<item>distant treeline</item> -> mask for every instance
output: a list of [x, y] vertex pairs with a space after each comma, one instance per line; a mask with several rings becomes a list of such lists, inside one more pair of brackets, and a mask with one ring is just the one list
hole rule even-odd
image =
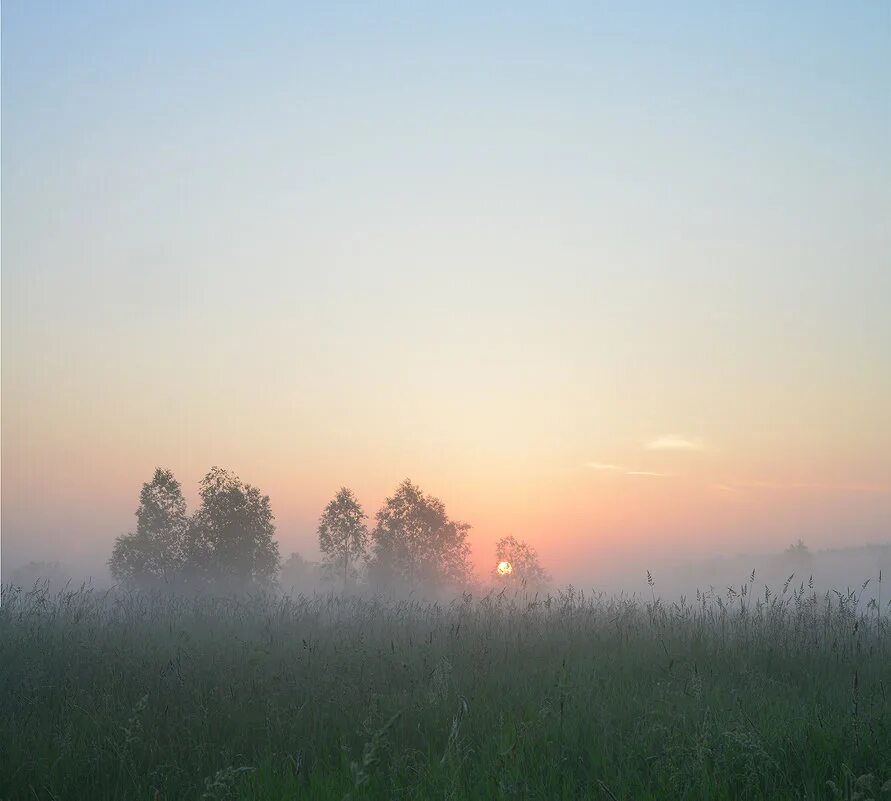
[[[405, 479], [384, 502], [369, 530], [368, 517], [352, 490], [342, 487], [322, 511], [317, 530], [322, 563], [312, 564], [293, 553], [282, 567], [269, 497], [225, 469], [214, 466], [200, 482], [200, 507], [189, 515], [181, 486], [170, 470], [158, 468], [140, 492], [136, 531], [117, 537], [108, 563], [114, 580], [129, 588], [225, 593], [274, 589], [280, 582], [287, 590], [304, 583], [317, 589], [324, 585], [342, 590], [365, 588], [379, 592], [417, 593], [428, 596], [465, 589], [474, 581], [467, 536], [471, 525], [450, 519], [442, 501]], [[494, 564], [502, 564], [502, 571], [492, 570], [498, 580], [537, 589], [549, 580], [533, 549], [510, 535], [497, 542]]]
[[750, 553], [689, 563], [659, 572], [657, 587], [662, 596], [675, 597], [685, 594], [691, 597], [697, 588], [706, 589], [712, 588], [721, 593], [731, 590], [738, 591], [740, 583], [754, 570], [756, 589], [762, 594], [767, 590], [776, 591], [784, 586], [815, 587], [822, 592], [831, 591], [845, 592], [854, 588], [864, 603], [873, 598], [881, 601], [881, 578], [885, 579], [885, 601], [888, 597], [887, 577], [891, 572], [891, 543], [877, 543], [833, 549], [813, 550], [799, 540], [779, 553]]

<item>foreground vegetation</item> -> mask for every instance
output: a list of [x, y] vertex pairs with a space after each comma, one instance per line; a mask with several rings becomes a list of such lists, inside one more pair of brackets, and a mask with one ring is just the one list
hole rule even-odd
[[528, 602], [499, 597], [461, 599], [448, 605], [338, 597], [221, 599], [69, 592], [5, 588], [0, 620], [0, 798], [9, 799], [470, 799], [818, 799], [891, 798], [891, 628], [876, 603], [860, 608], [854, 594], [818, 596], [804, 586], [754, 598], [752, 583], [720, 597], [708, 594], [677, 604], [585, 595], [571, 590]]

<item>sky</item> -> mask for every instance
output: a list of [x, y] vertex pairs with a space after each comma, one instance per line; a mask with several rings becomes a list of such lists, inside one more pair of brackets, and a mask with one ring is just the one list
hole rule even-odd
[[4, 574], [27, 559], [56, 559], [71, 565], [103, 564], [115, 536], [133, 528], [139, 489], [158, 465], [172, 468], [194, 505], [199, 479], [213, 465], [228, 467], [271, 496], [282, 554], [318, 555], [314, 531], [320, 510], [342, 484], [352, 487], [370, 515], [405, 476], [444, 500], [452, 517], [469, 521], [476, 565], [487, 572], [496, 539], [509, 533], [531, 542], [557, 580], [583, 582], [630, 565], [643, 569], [675, 559], [781, 549], [799, 538], [815, 548], [889, 541], [891, 530], [891, 4], [871, 2], [747, 3], [36, 3], [8, 0], [2, 18], [2, 550]]

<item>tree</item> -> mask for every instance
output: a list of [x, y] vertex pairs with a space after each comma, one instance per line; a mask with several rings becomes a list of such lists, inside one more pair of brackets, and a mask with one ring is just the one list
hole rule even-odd
[[406, 478], [376, 515], [376, 525], [372, 534], [372, 550], [369, 562], [369, 573], [373, 583], [379, 586], [400, 587], [410, 590], [424, 588], [434, 591], [450, 586], [456, 587], [465, 586], [470, 577], [469, 547], [466, 541], [470, 525], [448, 519], [443, 502], [430, 495], [425, 496], [419, 487]]
[[300, 585], [304, 583], [310, 574], [313, 564], [303, 558], [299, 552], [292, 552], [286, 560], [280, 564], [280, 583], [283, 588], [287, 588]]
[[140, 503], [136, 512], [137, 522], [136, 532], [122, 535], [116, 539], [109, 565], [113, 577], [125, 585], [142, 588], [151, 588], [175, 582], [183, 566], [186, 556], [188, 520], [180, 484], [169, 470], [157, 468], [151, 481], [144, 484], [140, 493]]
[[367, 516], [352, 491], [343, 486], [332, 501], [327, 504], [319, 521], [318, 530], [320, 549], [338, 575], [342, 575], [345, 590], [350, 577], [350, 565], [366, 555], [368, 544], [368, 531], [365, 522]]
[[261, 494], [257, 488], [243, 483], [237, 476], [219, 467], [212, 467], [200, 484], [201, 506], [192, 519], [187, 560], [190, 573], [199, 581], [221, 591], [240, 591], [256, 588], [267, 588], [274, 585], [279, 565], [278, 545], [273, 538], [275, 531], [269, 497]]
[[[493, 569], [493, 574], [497, 580], [503, 583], [519, 584], [533, 590], [543, 588], [551, 579], [539, 562], [537, 552], [527, 544], [511, 535], [499, 539], [496, 544], [496, 565]], [[507, 567], [502, 567], [506, 563]]]
[[292, 552], [288, 558], [281, 564], [279, 583], [282, 590], [287, 593], [311, 593], [321, 590], [328, 576], [328, 572], [325, 567], [317, 562], [306, 560], [297, 552]]
[[784, 559], [787, 565], [790, 565], [795, 571], [807, 570], [811, 569], [813, 558], [811, 551], [803, 541], [799, 538], [796, 543], [792, 544], [785, 549], [784, 554]]

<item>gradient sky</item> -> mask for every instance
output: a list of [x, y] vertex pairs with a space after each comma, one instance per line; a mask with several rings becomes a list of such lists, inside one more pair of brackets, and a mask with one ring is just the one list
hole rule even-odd
[[353, 487], [371, 513], [406, 475], [443, 499], [454, 516], [471, 522], [476, 563], [488, 569], [494, 540], [509, 532], [533, 542], [558, 579], [582, 581], [628, 563], [648, 567], [672, 557], [781, 549], [799, 537], [815, 547], [888, 541], [891, 532], [891, 5], [883, 2], [733, 3], [423, 4], [38, 3], [6, 1], [2, 27], [2, 541], [4, 573], [29, 557], [100, 565], [116, 535], [133, 527], [138, 490], [157, 464], [173, 469], [193, 501], [199, 479], [211, 465], [227, 466], [271, 495], [283, 553], [318, 554], [313, 531], [320, 509], [343, 483]]

